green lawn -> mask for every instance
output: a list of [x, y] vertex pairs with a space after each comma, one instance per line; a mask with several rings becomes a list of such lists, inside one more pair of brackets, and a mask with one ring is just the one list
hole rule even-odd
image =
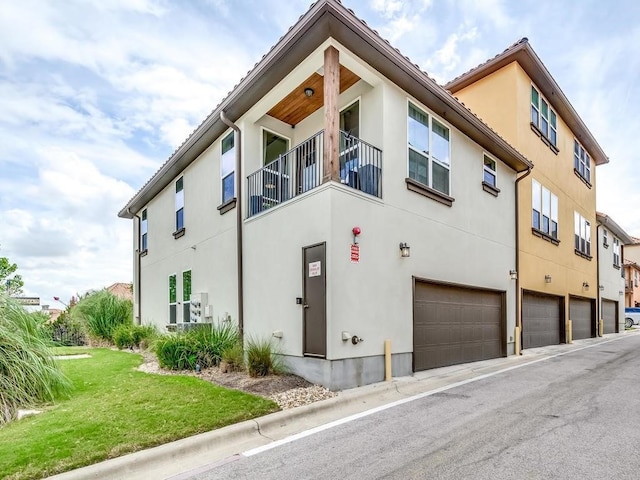
[[60, 361], [62, 369], [73, 383], [74, 389], [70, 397], [45, 408], [45, 412], [9, 424], [0, 430], [0, 478], [18, 480], [44, 477], [221, 427], [278, 410], [276, 403], [259, 397], [223, 388], [190, 376], [165, 376], [142, 373], [135, 369], [142, 361], [140, 355], [103, 349], [66, 349], [55, 353], [90, 353], [91, 358]]

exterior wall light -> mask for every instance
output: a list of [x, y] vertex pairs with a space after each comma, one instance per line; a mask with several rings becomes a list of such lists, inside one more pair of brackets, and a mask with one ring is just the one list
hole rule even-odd
[[406, 258], [406, 257], [410, 257], [410, 247], [407, 243], [403, 242], [402, 241], [399, 245], [400, 250], [401, 254], [401, 257]]
[[307, 87], [304, 89], [304, 93], [306, 97], [312, 97], [314, 94], [314, 89], [310, 87]]
[[513, 280], [517, 280], [518, 276], [517, 271], [515, 269], [511, 269], [509, 273], [510, 275], [510, 279]]
[[551, 283], [552, 279], [551, 275], [548, 274], [544, 276], [545, 283]]
[[588, 282], [584, 281], [586, 282], [583, 282], [582, 286], [585, 291], [588, 291], [590, 286], [589, 286]]
[[624, 294], [622, 290], [619, 291], [619, 296], [623, 296], [623, 294]]
[[599, 287], [600, 291], [602, 291], [606, 288], [605, 287], [604, 285], [600, 285]]

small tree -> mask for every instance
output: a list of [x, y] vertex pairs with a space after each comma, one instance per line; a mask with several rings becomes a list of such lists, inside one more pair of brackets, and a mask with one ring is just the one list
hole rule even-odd
[[0, 293], [4, 293], [9, 296], [12, 296], [21, 294], [24, 283], [20, 275], [14, 274], [18, 267], [15, 263], [12, 264], [7, 257], [0, 257]]

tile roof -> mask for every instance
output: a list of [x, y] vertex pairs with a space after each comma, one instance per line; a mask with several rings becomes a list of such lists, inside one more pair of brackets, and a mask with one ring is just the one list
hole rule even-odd
[[[263, 62], [278, 49], [281, 44], [301, 23], [315, 8], [319, 9], [327, 5], [334, 8], [338, 6], [347, 12], [377, 40], [381, 41], [419, 72], [433, 91], [438, 91], [446, 98], [462, 107], [477, 120], [489, 131], [507, 145], [515, 155], [520, 157], [525, 169], [533, 168], [533, 164], [521, 153], [509, 143], [468, 107], [432, 78], [417, 64], [413, 62], [397, 48], [392, 46], [390, 42], [373, 29], [363, 20], [358, 17], [353, 10], [344, 6], [340, 0], [319, 0], [310, 5], [307, 11], [299, 17], [298, 21], [287, 30], [279, 39], [226, 95], [203, 121], [189, 135], [185, 140], [169, 157], [163, 164], [129, 201], [119, 214], [120, 217], [134, 218], [129, 210], [137, 198], [175, 164], [183, 151], [188, 150], [189, 146], [201, 137], [197, 136], [202, 133], [214, 123], [219, 120], [218, 116], [224, 106], [228, 106], [237, 90], [256, 72]], [[327, 36], [331, 36], [330, 32]]]

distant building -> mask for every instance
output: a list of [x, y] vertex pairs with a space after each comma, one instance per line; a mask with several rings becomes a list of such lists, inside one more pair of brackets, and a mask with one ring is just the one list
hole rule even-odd
[[132, 284], [128, 283], [115, 283], [105, 289], [117, 297], [123, 299], [133, 301], [133, 297]]

